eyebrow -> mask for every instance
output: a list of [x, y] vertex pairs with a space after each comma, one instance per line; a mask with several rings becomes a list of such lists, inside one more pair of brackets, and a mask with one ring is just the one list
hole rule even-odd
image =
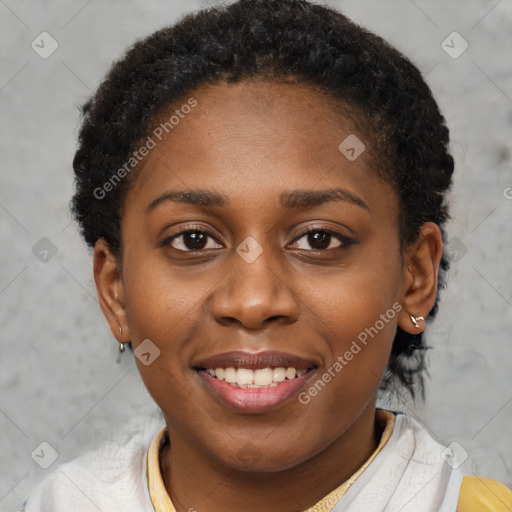
[[[371, 209], [361, 198], [346, 190], [337, 188], [322, 190], [296, 190], [284, 192], [280, 194], [280, 202], [283, 207], [290, 210], [299, 209], [306, 209], [328, 203], [334, 201], [346, 201], [365, 209], [371, 213]], [[226, 196], [213, 190], [197, 189], [191, 189], [187, 190], [171, 190], [164, 193], [151, 202], [147, 208], [146, 215], [163, 203], [168, 201], [211, 208], [216, 207], [223, 207], [230, 204], [230, 199]]]

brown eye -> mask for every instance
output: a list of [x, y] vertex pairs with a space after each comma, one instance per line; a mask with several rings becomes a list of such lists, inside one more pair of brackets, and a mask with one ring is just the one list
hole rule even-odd
[[307, 238], [308, 243], [315, 249], [326, 249], [329, 247], [332, 237], [330, 233], [319, 231], [316, 232], [308, 233]]
[[163, 244], [170, 246], [174, 249], [185, 252], [194, 251], [200, 251], [204, 249], [213, 249], [222, 247], [214, 241], [213, 237], [207, 231], [193, 230], [185, 230], [187, 231], [182, 231], [165, 240]]
[[328, 229], [312, 229], [304, 233], [294, 240], [295, 249], [308, 250], [324, 251], [328, 249], [336, 249], [349, 246], [353, 243], [350, 239], [339, 233]]

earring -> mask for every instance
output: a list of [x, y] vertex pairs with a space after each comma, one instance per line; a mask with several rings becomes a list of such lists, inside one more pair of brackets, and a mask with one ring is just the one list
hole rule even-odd
[[421, 321], [425, 322], [425, 318], [422, 316], [414, 317], [413, 315], [409, 315], [412, 322], [415, 328], [419, 328], [420, 327], [418, 322]]
[[[124, 342], [120, 341], [119, 342], [119, 352], [121, 353], [125, 351], [125, 346]], [[123, 327], [119, 326], [119, 330], [120, 338], [122, 335], [122, 328]]]

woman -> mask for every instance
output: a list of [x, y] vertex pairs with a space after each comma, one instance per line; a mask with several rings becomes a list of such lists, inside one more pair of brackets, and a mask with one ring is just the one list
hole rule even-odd
[[25, 510], [272, 511], [498, 511], [512, 508], [512, 494], [502, 483], [461, 473], [458, 449], [439, 444], [411, 416], [376, 408], [377, 393], [398, 383], [414, 394], [421, 391], [425, 344], [421, 333], [436, 313], [438, 294], [448, 262], [443, 255], [443, 227], [449, 212], [444, 198], [451, 185], [454, 163], [448, 152], [448, 128], [420, 72], [397, 50], [333, 10], [301, 0], [241, 0], [227, 7], [202, 11], [135, 44], [113, 68], [85, 109], [74, 166], [77, 184], [72, 208], [87, 243], [94, 248], [94, 274], [100, 305], [122, 351], [130, 343], [146, 387], [164, 414], [165, 426], [154, 438], [143, 431], [126, 445], [111, 445], [62, 466], [43, 482], [28, 501]]

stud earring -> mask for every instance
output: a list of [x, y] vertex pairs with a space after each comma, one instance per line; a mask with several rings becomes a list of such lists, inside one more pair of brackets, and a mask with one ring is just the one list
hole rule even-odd
[[418, 322], [421, 321], [425, 322], [425, 318], [422, 316], [414, 317], [413, 315], [409, 315], [412, 322], [415, 328], [419, 328], [420, 326]]
[[[120, 341], [119, 342], [119, 352], [122, 353], [125, 351], [125, 346], [124, 342]], [[120, 338], [122, 335], [122, 328], [123, 327], [119, 326], [119, 330]]]

